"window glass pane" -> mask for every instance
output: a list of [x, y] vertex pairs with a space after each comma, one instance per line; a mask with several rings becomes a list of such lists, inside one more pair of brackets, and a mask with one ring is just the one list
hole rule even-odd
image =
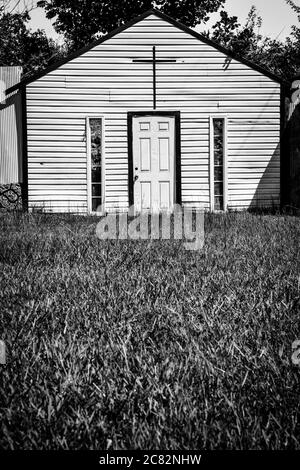
[[223, 164], [223, 148], [219, 149], [214, 148], [214, 162], [215, 166], [222, 166]]
[[217, 136], [223, 136], [223, 132], [224, 126], [223, 128], [224, 119], [214, 119], [214, 135]]
[[101, 197], [101, 184], [92, 184], [92, 196], [95, 197], [95, 196], [97, 197]]
[[215, 166], [214, 170], [214, 174], [215, 182], [222, 182], [223, 180], [223, 167], [221, 166]]
[[215, 196], [214, 207], [215, 205], [215, 210], [224, 210], [223, 199], [223, 197], [221, 196]]
[[224, 195], [223, 179], [224, 171], [224, 119], [213, 119], [213, 135], [214, 157], [214, 204], [215, 210], [224, 210], [224, 203], [223, 199]]
[[92, 198], [92, 211], [95, 212], [96, 212], [99, 207], [99, 211], [100, 211], [101, 205], [101, 198]]
[[101, 167], [92, 167], [92, 182], [101, 182]]
[[100, 119], [90, 119], [91, 139], [91, 149], [92, 165], [101, 165], [102, 147], [102, 120]]
[[215, 182], [214, 185], [215, 196], [222, 196], [223, 194], [223, 183], [221, 182]]
[[101, 206], [102, 202], [102, 173], [101, 169], [102, 163], [102, 118], [92, 118], [89, 120], [90, 130], [90, 137], [91, 159], [91, 180], [92, 184], [91, 188], [92, 192], [92, 211], [96, 211], [98, 206]]

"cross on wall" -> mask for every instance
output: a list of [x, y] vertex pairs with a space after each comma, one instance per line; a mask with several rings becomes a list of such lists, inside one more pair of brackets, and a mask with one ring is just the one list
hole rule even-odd
[[153, 65], [153, 108], [155, 111], [156, 107], [156, 67], [158, 63], [176, 63], [176, 59], [157, 59], [156, 56], [156, 46], [153, 46], [153, 55], [152, 59], [133, 59], [133, 63], [152, 63]]

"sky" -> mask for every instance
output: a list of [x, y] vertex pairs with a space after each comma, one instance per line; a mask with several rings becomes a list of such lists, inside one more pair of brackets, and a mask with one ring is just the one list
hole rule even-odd
[[[298, 23], [296, 12], [293, 12], [289, 5], [286, 4], [285, 0], [226, 0], [225, 8], [230, 15], [234, 15], [238, 17], [240, 23], [243, 24], [252, 5], [257, 7], [259, 15], [262, 17], [263, 21], [261, 32], [264, 35], [283, 40], [286, 37], [290, 35], [291, 29], [291, 25]], [[31, 18], [30, 25], [33, 30], [39, 29], [44, 29], [48, 36], [58, 39], [60, 37], [56, 34], [50, 21], [46, 19], [43, 9], [39, 8], [31, 12]], [[211, 18], [210, 22], [205, 25], [196, 28], [199, 32], [204, 29], [209, 29], [209, 26], [215, 23], [219, 18], [219, 14], [214, 14]], [[296, 4], [300, 6], [300, 0], [294, 0]]]

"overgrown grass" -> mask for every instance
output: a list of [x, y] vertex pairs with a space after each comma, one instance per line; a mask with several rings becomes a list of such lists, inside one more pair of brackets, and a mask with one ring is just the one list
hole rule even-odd
[[0, 393], [1, 447], [15, 449], [232, 449], [271, 449], [300, 448], [299, 400], [300, 368], [291, 362], [292, 343], [300, 338], [299, 295], [299, 253], [300, 225], [299, 218], [288, 216], [234, 214], [207, 215], [205, 247], [199, 252], [185, 251], [181, 241], [141, 242], [101, 241], [95, 237], [96, 219], [67, 216], [25, 215], [3, 214], [0, 219], [1, 304], [0, 315], [0, 337], [7, 345], [7, 365], [1, 366]]

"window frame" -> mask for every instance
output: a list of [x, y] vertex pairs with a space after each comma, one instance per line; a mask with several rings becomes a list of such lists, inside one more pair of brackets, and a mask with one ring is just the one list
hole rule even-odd
[[223, 201], [224, 209], [219, 212], [223, 212], [227, 210], [228, 200], [228, 150], [227, 146], [228, 136], [227, 138], [228, 130], [228, 116], [223, 114], [216, 114], [210, 116], [209, 120], [210, 134], [209, 169], [210, 179], [209, 183], [210, 189], [210, 210], [215, 212], [215, 202], [214, 179], [214, 119], [221, 119], [224, 121], [223, 144]]
[[[105, 215], [105, 119], [103, 115], [90, 115], [86, 117], [86, 134], [87, 168], [87, 202], [88, 214], [95, 215]], [[101, 158], [101, 189], [102, 211], [100, 212], [92, 211], [92, 178], [91, 171], [92, 167], [91, 156], [91, 133], [90, 120], [92, 119], [97, 119], [101, 120]]]

